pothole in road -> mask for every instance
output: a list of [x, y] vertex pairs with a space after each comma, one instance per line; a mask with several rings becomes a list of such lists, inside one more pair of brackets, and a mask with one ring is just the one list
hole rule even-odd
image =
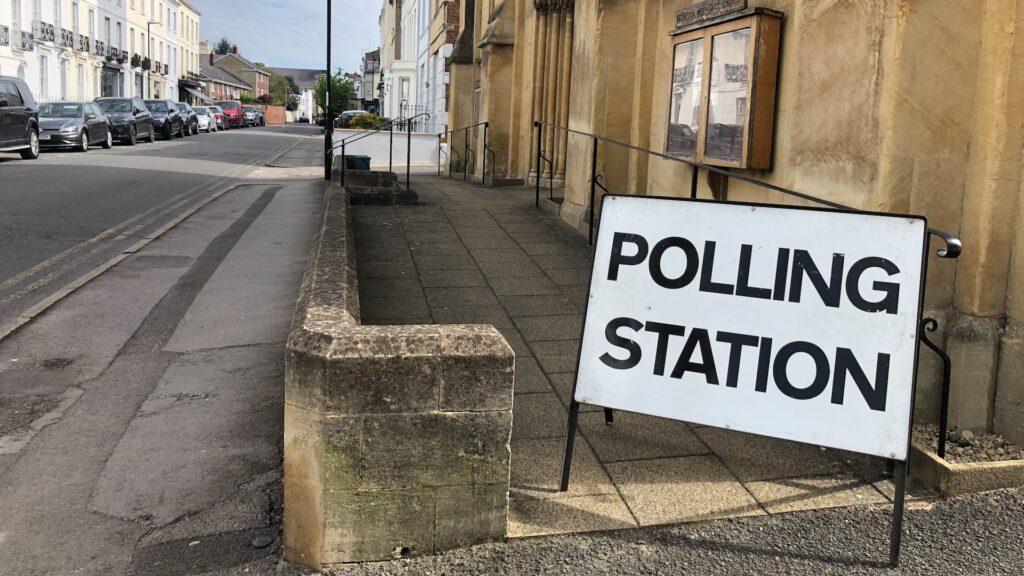
[[59, 404], [61, 399], [59, 395], [51, 395], [47, 396], [0, 396], [0, 437], [17, 432], [21, 432], [29, 429], [32, 423], [42, 416], [54, 410]]
[[74, 360], [66, 358], [51, 358], [43, 361], [38, 365], [47, 370], [61, 371], [73, 364]]

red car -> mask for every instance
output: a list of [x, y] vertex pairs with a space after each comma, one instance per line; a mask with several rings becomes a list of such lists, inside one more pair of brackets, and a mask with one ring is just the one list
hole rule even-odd
[[240, 101], [226, 100], [224, 101], [217, 101], [215, 104], [223, 109], [225, 116], [225, 123], [230, 128], [242, 128], [245, 124], [242, 105]]

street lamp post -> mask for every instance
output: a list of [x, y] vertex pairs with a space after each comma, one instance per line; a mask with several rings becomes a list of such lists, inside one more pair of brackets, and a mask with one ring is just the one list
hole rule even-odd
[[[326, 70], [327, 74], [326, 79], [326, 97], [325, 136], [325, 180], [330, 182], [331, 178], [333, 152], [333, 128], [332, 95], [331, 54], [332, 32], [332, 19], [331, 0], [327, 0], [327, 31]], [[345, 162], [344, 157], [341, 162]]]

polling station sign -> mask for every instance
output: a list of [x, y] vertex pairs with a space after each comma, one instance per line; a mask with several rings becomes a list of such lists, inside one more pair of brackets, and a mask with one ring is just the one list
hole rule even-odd
[[609, 195], [603, 203], [574, 397], [579, 402], [906, 461], [912, 406], [927, 245], [927, 222], [919, 217], [773, 206]]

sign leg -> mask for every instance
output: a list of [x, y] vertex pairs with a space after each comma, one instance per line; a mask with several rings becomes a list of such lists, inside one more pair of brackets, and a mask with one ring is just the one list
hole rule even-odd
[[571, 465], [573, 454], [575, 437], [577, 428], [580, 405], [574, 399], [570, 405], [566, 437], [566, 441], [561, 478], [559, 488], [560, 493], [568, 490]]
[[897, 461], [895, 464], [895, 497], [891, 528], [890, 557], [890, 565], [894, 567], [898, 566], [900, 556], [903, 525], [908, 464], [906, 461]]

